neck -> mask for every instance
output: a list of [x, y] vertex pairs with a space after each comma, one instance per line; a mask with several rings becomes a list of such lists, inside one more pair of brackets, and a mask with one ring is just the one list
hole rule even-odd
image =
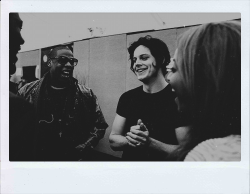
[[162, 71], [158, 71], [161, 73], [158, 73], [156, 77], [151, 78], [148, 82], [143, 82], [143, 90], [148, 93], [155, 93], [160, 91], [164, 89], [168, 84], [165, 79], [165, 78], [161, 72]]
[[51, 88], [58, 90], [61, 90], [66, 88], [66, 86], [64, 87], [56, 87], [52, 85], [51, 84]]
[[52, 88], [57, 89], [62, 89], [67, 87], [69, 83], [67, 82], [61, 82], [56, 80], [52, 78], [51, 81], [50, 85], [51, 85]]

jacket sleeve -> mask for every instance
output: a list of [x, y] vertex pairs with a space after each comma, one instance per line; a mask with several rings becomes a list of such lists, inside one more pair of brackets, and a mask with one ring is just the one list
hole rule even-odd
[[33, 94], [36, 89], [37, 89], [39, 82], [39, 80], [37, 80], [26, 84], [18, 90], [17, 95], [24, 98], [24, 99], [32, 104], [33, 104], [34, 96], [34, 94]]
[[106, 122], [102, 112], [96, 96], [90, 88], [90, 92], [92, 100], [92, 107], [93, 111], [90, 111], [94, 114], [93, 117], [94, 126], [92, 128], [90, 132], [89, 138], [87, 140], [84, 144], [84, 147], [88, 147], [92, 148], [96, 146], [98, 144], [99, 140], [103, 138], [105, 134], [106, 128], [107, 130], [108, 125]]
[[26, 88], [27, 87], [22, 87], [18, 90], [17, 95], [24, 98], [25, 98]]

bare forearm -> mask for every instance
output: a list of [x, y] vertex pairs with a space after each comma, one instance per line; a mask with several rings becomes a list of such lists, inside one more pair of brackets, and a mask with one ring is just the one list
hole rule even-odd
[[158, 152], [166, 155], [171, 153], [179, 147], [182, 143], [186, 141], [187, 137], [187, 134], [190, 129], [190, 126], [184, 126], [182, 127], [176, 128], [176, 134], [178, 142], [178, 145], [166, 144], [159, 141], [155, 139], [151, 138], [148, 139], [150, 139], [150, 143], [149, 148]]
[[118, 135], [114, 135], [114, 134], [110, 136], [109, 140], [111, 148], [115, 151], [122, 151], [128, 146], [128, 142], [126, 138], [124, 137], [126, 136]]
[[150, 139], [149, 149], [151, 149], [160, 153], [165, 154], [167, 155], [171, 153], [176, 149], [180, 146], [179, 145], [175, 145], [167, 144], [161, 142], [155, 139], [151, 138]]

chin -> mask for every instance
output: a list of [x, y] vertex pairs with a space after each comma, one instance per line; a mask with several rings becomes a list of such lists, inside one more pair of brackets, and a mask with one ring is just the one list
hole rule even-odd
[[60, 80], [61, 82], [66, 84], [67, 83], [68, 83], [71, 77], [71, 76], [67, 77], [61, 77]]
[[179, 113], [183, 113], [184, 112], [182, 108], [181, 108], [179, 105], [177, 109]]
[[178, 112], [184, 112], [181, 110], [183, 110], [179, 104], [177, 102], [176, 105], [177, 103], [177, 108]]
[[180, 102], [177, 96], [175, 99], [175, 104], [176, 102], [178, 112], [182, 112], [180, 113], [184, 112], [185, 108], [186, 107], [182, 105], [184, 104], [180, 103]]
[[190, 111], [187, 106], [182, 104], [178, 104], [177, 107], [178, 105], [178, 112], [187, 114], [191, 113], [188, 111]]
[[148, 75], [137, 75], [137, 79], [142, 82], [147, 82], [145, 81], [149, 80], [147, 76]]
[[144, 78], [137, 76], [137, 78], [139, 81], [143, 81], [144, 79]]
[[16, 70], [15, 62], [11, 61], [13, 62], [10, 62], [9, 67], [9, 75], [11, 75], [15, 74]]

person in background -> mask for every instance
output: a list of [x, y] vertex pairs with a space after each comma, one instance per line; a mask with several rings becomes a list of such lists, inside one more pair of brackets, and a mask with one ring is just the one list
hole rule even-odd
[[123, 151], [122, 160], [129, 161], [157, 161], [164, 160], [166, 150], [170, 153], [178, 147], [179, 141], [181, 141], [182, 137], [177, 137], [176, 132], [178, 117], [177, 107], [174, 101], [175, 97], [171, 87], [165, 80], [166, 68], [170, 61], [170, 55], [167, 45], [162, 41], [147, 35], [132, 43], [128, 50], [131, 62], [131, 69], [137, 77], [142, 83], [142, 86], [135, 88], [124, 93], [120, 98], [118, 104], [115, 118], [113, 124], [111, 133], [109, 137], [111, 148], [116, 151]]
[[36, 153], [36, 160], [43, 161], [68, 161], [91, 160], [91, 149], [96, 146], [101, 138], [103, 138], [105, 131], [108, 126], [105, 120], [98, 102], [97, 98], [91, 89], [79, 84], [77, 80], [73, 77], [73, 71], [78, 62], [74, 57], [72, 52], [67, 45], [59, 45], [50, 50], [49, 56], [48, 65], [50, 67], [49, 71], [39, 80], [27, 84], [18, 91], [18, 95], [23, 97], [33, 104], [36, 110], [36, 119], [38, 126], [38, 131], [36, 137], [37, 146]]
[[38, 78], [36, 78], [35, 74], [36, 66], [24, 66], [23, 68], [22, 66], [23, 72], [23, 76], [22, 76], [20, 81], [18, 83], [18, 90], [26, 84], [34, 81], [38, 80]]
[[[34, 142], [35, 127], [34, 118], [34, 110], [31, 104], [24, 99], [16, 95], [17, 89], [16, 91], [16, 86], [13, 85], [13, 82], [9, 82], [9, 127], [9, 161], [29, 161], [34, 160], [34, 153], [35, 149]], [[9, 76], [13, 75], [16, 71], [17, 54], [20, 49], [20, 46], [24, 44], [24, 39], [22, 38], [21, 31], [23, 22], [20, 17], [18, 13], [10, 13], [9, 16]]]
[[187, 133], [186, 141], [176, 150], [169, 156], [173, 160], [196, 161], [241, 161], [241, 24], [237, 21], [224, 21], [226, 22], [204, 24], [198, 27], [188, 30], [179, 37], [176, 51], [173, 58], [174, 66], [169, 70], [168, 80], [178, 97], [176, 101], [179, 111], [189, 114], [191, 119], [191, 127]]

